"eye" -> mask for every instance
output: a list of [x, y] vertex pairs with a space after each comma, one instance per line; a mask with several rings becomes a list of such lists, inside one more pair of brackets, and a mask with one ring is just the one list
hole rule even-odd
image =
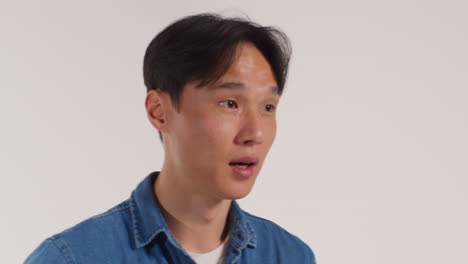
[[222, 106], [229, 108], [236, 108], [238, 107], [237, 103], [233, 100], [226, 100], [219, 103]]
[[275, 110], [275, 106], [271, 104], [267, 104], [265, 107], [265, 110], [269, 112], [273, 112]]

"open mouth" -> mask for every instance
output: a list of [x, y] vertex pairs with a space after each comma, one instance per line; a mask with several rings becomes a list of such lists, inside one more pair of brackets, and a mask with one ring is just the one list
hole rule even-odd
[[229, 165], [232, 169], [234, 173], [238, 178], [243, 179], [247, 179], [255, 175], [255, 167], [258, 163], [259, 161], [258, 157], [252, 156], [245, 156], [243, 157], [239, 157], [234, 159], [229, 162]]
[[255, 163], [253, 162], [232, 162], [228, 164], [231, 166], [236, 166], [236, 167], [244, 169], [249, 168], [255, 165]]

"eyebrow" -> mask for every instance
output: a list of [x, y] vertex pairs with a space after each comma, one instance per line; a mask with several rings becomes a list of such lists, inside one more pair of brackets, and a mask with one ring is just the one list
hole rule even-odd
[[[220, 82], [215, 84], [210, 88], [215, 89], [229, 89], [236, 90], [245, 89], [246, 87], [246, 85], [245, 84], [241, 82], [236, 82], [228, 81], [226, 82]], [[275, 94], [278, 94], [278, 87], [276, 86], [272, 86], [271, 88], [271, 92]]]

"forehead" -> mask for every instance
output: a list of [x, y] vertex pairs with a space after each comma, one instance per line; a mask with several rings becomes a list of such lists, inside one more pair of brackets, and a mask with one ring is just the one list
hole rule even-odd
[[270, 65], [261, 52], [252, 44], [244, 42], [238, 45], [233, 62], [228, 69], [209, 89], [227, 88], [230, 89], [254, 88], [262, 90], [273, 91], [278, 92], [277, 83]]

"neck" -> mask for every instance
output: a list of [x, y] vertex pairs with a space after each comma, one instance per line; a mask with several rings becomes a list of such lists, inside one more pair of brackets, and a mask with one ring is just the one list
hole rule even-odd
[[203, 253], [211, 251], [220, 245], [224, 240], [228, 233], [228, 216], [231, 200], [222, 200], [211, 197], [205, 193], [200, 193], [190, 189], [191, 185], [183, 184], [179, 179], [181, 177], [164, 165], [153, 187], [160, 205], [162, 213], [165, 219], [169, 229], [185, 250], [196, 253]]

